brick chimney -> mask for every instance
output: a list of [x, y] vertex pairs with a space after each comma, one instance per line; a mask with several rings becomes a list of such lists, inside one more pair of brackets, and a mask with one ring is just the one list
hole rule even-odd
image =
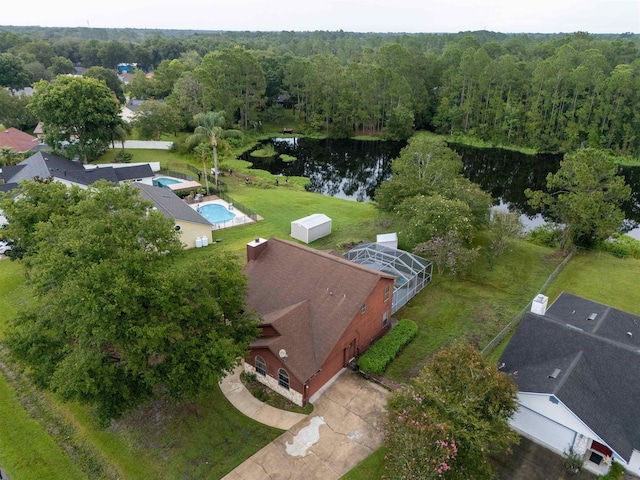
[[257, 259], [260, 255], [268, 246], [268, 240], [261, 238], [256, 238], [247, 244], [247, 262]]

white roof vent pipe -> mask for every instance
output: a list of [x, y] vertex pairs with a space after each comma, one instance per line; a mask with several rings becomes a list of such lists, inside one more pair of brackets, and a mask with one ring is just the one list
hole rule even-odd
[[548, 297], [539, 293], [533, 300], [531, 306], [531, 312], [540, 315], [545, 315], [547, 307], [548, 301]]

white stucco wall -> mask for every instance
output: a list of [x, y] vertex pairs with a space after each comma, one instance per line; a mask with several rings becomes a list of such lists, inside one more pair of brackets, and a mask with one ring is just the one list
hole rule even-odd
[[268, 387], [291, 401], [297, 405], [303, 406], [303, 398], [302, 394], [292, 389], [287, 390], [279, 385], [277, 379], [272, 377], [269, 375], [264, 376], [256, 372], [254, 367], [248, 363], [244, 361], [244, 370], [249, 373], [256, 375], [256, 379]]

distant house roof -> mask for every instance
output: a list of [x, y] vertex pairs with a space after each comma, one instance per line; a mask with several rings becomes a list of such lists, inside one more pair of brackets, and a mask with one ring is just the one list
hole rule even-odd
[[85, 186], [102, 179], [116, 183], [129, 180], [153, 177], [153, 172], [149, 164], [130, 166], [125, 166], [117, 168], [110, 166], [105, 167], [87, 168], [81, 163], [62, 158], [46, 152], [40, 151], [26, 159], [18, 165], [4, 167], [2, 173], [5, 183], [11, 183], [16, 184], [23, 180], [28, 180], [36, 177], [44, 178], [52, 177]]
[[182, 200], [174, 193], [170, 189], [139, 183], [133, 183], [132, 186], [138, 189], [142, 197], [151, 201], [159, 211], [166, 217], [171, 219], [212, 226], [212, 224]]
[[638, 405], [638, 394], [640, 390], [640, 317], [626, 312], [567, 293], [562, 293], [544, 315], [528, 313], [521, 322], [500, 360], [504, 364], [503, 371], [513, 374], [520, 392], [553, 394], [619, 454], [628, 461], [634, 449], [640, 450], [640, 409]]
[[127, 108], [133, 112], [137, 112], [140, 108], [147, 101], [145, 100], [131, 99], [126, 105]]
[[271, 237], [257, 259], [248, 261], [244, 271], [248, 279], [247, 304], [262, 316], [265, 325], [271, 325], [279, 335], [259, 337], [251, 346], [267, 348], [276, 355], [283, 347], [287, 352], [287, 367], [302, 383], [317, 373], [380, 279], [394, 279], [393, 276], [358, 265], [340, 257], [295, 243]]
[[35, 137], [19, 130], [15, 128], [9, 128], [0, 132], [0, 148], [6, 147], [20, 153], [29, 151], [35, 148], [39, 145], [39, 140]]

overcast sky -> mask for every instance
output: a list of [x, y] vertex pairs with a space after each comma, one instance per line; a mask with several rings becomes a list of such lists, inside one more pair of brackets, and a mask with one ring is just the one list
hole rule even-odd
[[586, 31], [592, 33], [640, 33], [640, 0], [281, 0], [105, 0], [34, 0], [22, 4], [14, 0], [7, 0], [12, 5], [1, 10], [0, 25], [23, 25], [158, 28], [219, 30], [281, 31], [340, 30], [362, 32], [451, 32], [485, 30], [509, 33], [513, 32], [548, 33]]

